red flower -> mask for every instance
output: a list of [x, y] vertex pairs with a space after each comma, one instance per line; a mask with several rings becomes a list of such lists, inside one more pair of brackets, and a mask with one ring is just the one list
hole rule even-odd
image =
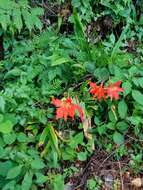
[[112, 100], [113, 99], [118, 100], [119, 98], [119, 93], [124, 91], [124, 89], [122, 88], [120, 88], [120, 86], [122, 82], [120, 81], [116, 81], [118, 82], [109, 85], [106, 89], [107, 96], [111, 98], [111, 102]]
[[93, 96], [93, 97], [98, 99], [100, 102], [103, 97], [104, 101], [106, 99], [105, 90], [103, 86], [103, 83], [100, 84], [100, 86], [97, 86], [95, 83], [91, 82], [89, 84], [91, 88], [90, 91], [90, 92]]
[[56, 114], [56, 119], [64, 118], [65, 122], [66, 121], [68, 116], [72, 118], [73, 119], [75, 115], [75, 112], [78, 111], [80, 115], [81, 120], [83, 121], [83, 111], [81, 107], [79, 107], [81, 106], [73, 103], [72, 104], [72, 100], [69, 96], [69, 98], [61, 100], [57, 99], [52, 98], [54, 99], [52, 99], [52, 104], [53, 104], [57, 107]]

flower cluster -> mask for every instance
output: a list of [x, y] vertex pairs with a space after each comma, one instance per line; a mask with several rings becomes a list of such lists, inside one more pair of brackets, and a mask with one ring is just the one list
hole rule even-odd
[[[64, 98], [61, 100], [53, 98], [52, 100], [52, 104], [56, 106], [56, 119], [58, 119], [62, 118], [66, 121], [69, 116], [73, 120], [76, 113], [77, 112], [78, 112], [81, 120], [82, 122], [84, 119], [84, 112], [80, 105], [78, 104], [73, 103], [73, 101], [71, 97], [67, 97], [69, 98]], [[105, 88], [102, 82], [99, 86], [95, 83], [91, 82], [89, 83], [90, 87], [89, 93], [90, 92], [93, 96], [93, 97], [98, 99], [100, 102], [103, 98], [105, 100], [109, 97], [111, 100], [112, 101], [113, 99], [118, 100], [119, 98], [119, 93], [124, 91], [124, 89], [120, 87], [121, 83], [121, 81], [116, 81], [118, 82], [110, 84], [106, 87]]]
[[90, 87], [90, 91], [89, 91], [93, 96], [93, 97], [98, 99], [100, 102], [103, 98], [105, 100], [109, 97], [111, 100], [112, 102], [113, 99], [118, 100], [119, 98], [119, 93], [124, 91], [124, 89], [120, 87], [121, 83], [121, 81], [118, 81], [115, 83], [110, 84], [106, 87], [103, 86], [103, 84], [102, 82], [99, 86], [92, 82], [89, 83]]
[[52, 99], [52, 104], [56, 106], [57, 107], [56, 114], [56, 119], [64, 118], [65, 122], [66, 121], [68, 116], [72, 118], [73, 119], [75, 115], [75, 112], [78, 111], [82, 122], [83, 120], [83, 109], [79, 106], [81, 105], [75, 104], [72, 102], [72, 98], [68, 97], [70, 98], [65, 98], [61, 100], [57, 99], [52, 98], [54, 99]]

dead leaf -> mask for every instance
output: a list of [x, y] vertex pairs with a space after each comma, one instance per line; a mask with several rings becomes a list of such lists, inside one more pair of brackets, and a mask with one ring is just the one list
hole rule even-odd
[[[91, 119], [86, 117], [83, 122], [83, 126], [84, 134], [87, 139], [88, 140], [92, 140], [93, 138], [91, 133], [89, 133], [89, 129], [91, 129]], [[92, 146], [92, 150], [95, 150], [95, 147], [93, 142]]]
[[131, 183], [133, 185], [136, 187], [141, 187], [142, 185], [142, 179], [140, 178], [136, 178], [132, 180]]

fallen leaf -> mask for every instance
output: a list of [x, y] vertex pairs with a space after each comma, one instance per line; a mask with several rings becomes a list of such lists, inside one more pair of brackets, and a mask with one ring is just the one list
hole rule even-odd
[[131, 183], [133, 185], [136, 187], [141, 187], [142, 183], [142, 182], [141, 178], [136, 178], [132, 180]]
[[[83, 122], [83, 126], [84, 136], [85, 136], [87, 140], [92, 140], [93, 138], [91, 133], [89, 133], [89, 129], [91, 129], [91, 119], [89, 118], [85, 118]], [[95, 150], [95, 147], [93, 142], [92, 146], [92, 150]]]

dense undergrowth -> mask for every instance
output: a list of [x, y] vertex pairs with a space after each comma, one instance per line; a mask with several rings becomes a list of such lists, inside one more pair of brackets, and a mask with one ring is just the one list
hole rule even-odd
[[[84, 168], [83, 163], [87, 163], [90, 157], [101, 150], [105, 151], [109, 156], [112, 155], [114, 161], [124, 160], [128, 164], [123, 168], [123, 175], [126, 170], [132, 176], [140, 176], [143, 171], [142, 151], [143, 141], [143, 60], [142, 38], [143, 32], [142, 26], [143, 24], [143, 18], [141, 13], [142, 7], [141, 1], [122, 0], [112, 1], [108, 0], [102, 1], [85, 0], [57, 1], [30, 1], [22, 0], [18, 1], [10, 0], [0, 0], [0, 9], [0, 85], [0, 189], [5, 190], [34, 190], [38, 189], [63, 190], [67, 188], [75, 189], [79, 182], [74, 182], [71, 180], [73, 176], [81, 175], [80, 167]], [[104, 181], [98, 176], [89, 176], [79, 188], [92, 190], [97, 189], [104, 189]], [[114, 184], [114, 189], [118, 188]]]

